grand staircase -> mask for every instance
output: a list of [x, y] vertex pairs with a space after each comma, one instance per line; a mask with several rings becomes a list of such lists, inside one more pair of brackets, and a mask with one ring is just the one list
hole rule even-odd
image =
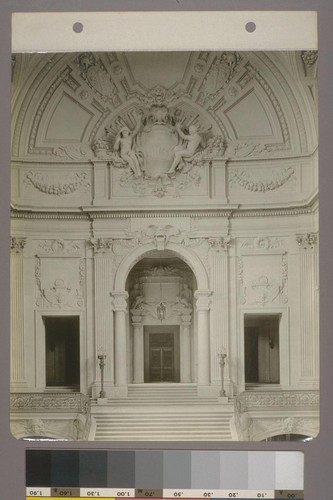
[[98, 441], [232, 441], [230, 422], [233, 415], [233, 403], [230, 399], [228, 404], [223, 404], [216, 398], [200, 398], [197, 394], [197, 388], [195, 384], [137, 384], [129, 386], [128, 399], [109, 399], [107, 405], [98, 405], [96, 401], [92, 401], [91, 413], [94, 424], [89, 438]]

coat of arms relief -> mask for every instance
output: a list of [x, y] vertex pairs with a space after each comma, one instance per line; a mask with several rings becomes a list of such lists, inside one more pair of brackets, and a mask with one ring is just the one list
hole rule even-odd
[[132, 188], [134, 192], [162, 197], [172, 188], [175, 193], [182, 191], [186, 187], [194, 184], [199, 185], [201, 181], [201, 168], [213, 158], [224, 155], [226, 145], [222, 136], [213, 136], [210, 126], [200, 124], [198, 118], [192, 119], [179, 109], [171, 109], [162, 99], [167, 96], [167, 91], [160, 87], [155, 93], [159, 98], [156, 102], [150, 103], [149, 107], [136, 106], [117, 118], [92, 145], [95, 156], [101, 159], [108, 160], [111, 165], [117, 169], [123, 169], [118, 181], [121, 187], [126, 186]]

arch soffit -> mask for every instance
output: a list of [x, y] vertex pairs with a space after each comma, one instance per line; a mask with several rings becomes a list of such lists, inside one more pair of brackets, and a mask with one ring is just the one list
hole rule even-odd
[[[165, 249], [172, 251], [190, 267], [194, 274], [197, 282], [198, 289], [201, 291], [205, 291], [209, 289], [208, 276], [205, 268], [198, 256], [191, 250], [171, 242], [170, 242], [166, 244]], [[121, 291], [125, 290], [126, 281], [129, 273], [135, 264], [144, 257], [146, 253], [152, 250], [156, 250], [156, 246], [152, 243], [148, 243], [140, 246], [129, 252], [122, 260], [116, 272], [114, 283], [115, 291]]]

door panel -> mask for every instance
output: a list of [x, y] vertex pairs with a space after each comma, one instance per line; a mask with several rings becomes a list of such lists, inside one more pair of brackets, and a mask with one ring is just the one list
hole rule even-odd
[[[165, 327], [149, 327], [149, 330], [145, 334], [145, 382], [179, 382], [179, 374], [180, 370], [179, 363], [179, 332], [174, 329], [173, 327], [169, 328]], [[163, 328], [163, 334], [161, 331]]]

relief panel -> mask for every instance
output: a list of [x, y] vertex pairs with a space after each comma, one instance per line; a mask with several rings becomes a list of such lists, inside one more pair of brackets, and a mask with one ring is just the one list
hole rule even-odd
[[239, 300], [241, 304], [263, 307], [267, 305], [271, 305], [284, 304], [288, 302], [287, 288], [288, 278], [288, 269], [287, 254], [281, 255], [250, 255], [239, 257], [238, 262], [239, 296]]

